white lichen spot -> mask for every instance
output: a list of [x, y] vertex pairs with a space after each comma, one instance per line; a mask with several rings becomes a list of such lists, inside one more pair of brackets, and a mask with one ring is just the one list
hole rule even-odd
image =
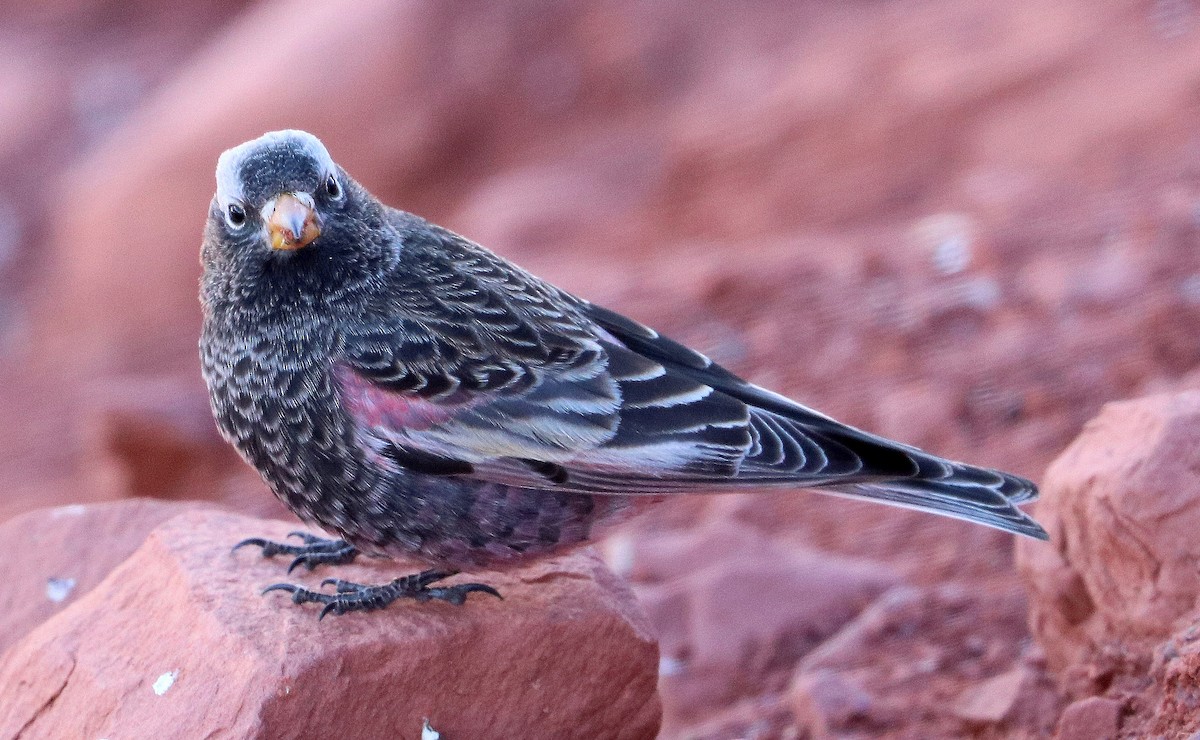
[[960, 273], [968, 267], [971, 257], [970, 245], [962, 235], [949, 235], [943, 240], [936, 244], [933, 250], [932, 259], [936, 270], [945, 275]]
[[421, 734], [421, 740], [440, 740], [440, 733], [439, 733], [431, 727], [427, 718], [423, 719], [423, 724]]
[[76, 580], [72, 578], [50, 578], [47, 582], [45, 591], [48, 599], [55, 603], [60, 603], [68, 597], [76, 585]]
[[938, 273], [948, 276], [958, 274], [964, 271], [971, 265], [978, 231], [975, 222], [968, 215], [961, 213], [941, 213], [928, 216], [918, 221], [911, 232], [921, 249], [927, 251], [933, 267]]
[[177, 670], [164, 673], [157, 678], [151, 688], [157, 696], [163, 696], [173, 685], [178, 674]]
[[627, 577], [632, 571], [635, 564], [636, 553], [633, 539], [629, 534], [617, 533], [612, 535], [603, 542], [601, 552], [609, 568], [619, 575]]
[[659, 675], [663, 677], [668, 677], [677, 675], [683, 672], [685, 665], [683, 661], [674, 657], [665, 655], [660, 657], [659, 666]]
[[950, 307], [964, 307], [984, 311], [992, 310], [1000, 304], [1002, 296], [1001, 288], [995, 280], [985, 277], [964, 280], [953, 287], [946, 297]]
[[51, 513], [52, 518], [69, 517], [77, 517], [83, 515], [86, 511], [86, 506], [81, 504], [72, 504], [54, 508]]

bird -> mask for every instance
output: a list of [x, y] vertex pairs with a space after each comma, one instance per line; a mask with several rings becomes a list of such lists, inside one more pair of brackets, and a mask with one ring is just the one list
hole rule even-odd
[[1019, 476], [949, 460], [856, 428], [743, 379], [701, 354], [626, 316], [554, 286], [457, 233], [382, 203], [338, 165], [318, 137], [297, 129], [269, 132], [220, 154], [202, 247], [200, 364], [218, 429], [299, 519], [337, 537], [294, 532], [295, 540], [246, 539], [234, 547], [257, 546], [263, 556], [292, 555], [291, 567], [345, 564], [361, 554], [418, 561], [425, 569], [379, 585], [328, 579], [316, 590], [281, 582], [264, 590], [288, 592], [296, 604], [322, 604], [320, 616], [381, 609], [400, 599], [464, 604], [470, 594], [501, 595], [485, 583], [443, 583], [460, 572], [511, 568], [582, 546], [654, 503], [680, 495], [777, 488], [809, 489], [945, 515], [1039, 539], [1048, 534], [1017, 506], [1036, 499], [1036, 484]]

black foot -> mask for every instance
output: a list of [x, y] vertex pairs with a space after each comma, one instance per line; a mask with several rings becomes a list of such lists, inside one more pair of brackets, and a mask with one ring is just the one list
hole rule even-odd
[[337, 579], [326, 579], [321, 585], [333, 585], [336, 593], [313, 591], [294, 584], [281, 583], [272, 585], [264, 590], [264, 594], [273, 591], [286, 591], [292, 594], [292, 599], [295, 604], [318, 603], [325, 605], [318, 617], [322, 619], [329, 613], [340, 614], [356, 611], [368, 611], [381, 609], [401, 598], [410, 598], [420, 602], [432, 600], [441, 600], [456, 605], [464, 604], [469, 593], [480, 592], [502, 598], [499, 592], [491, 586], [479, 583], [459, 584], [447, 587], [429, 588], [431, 584], [454, 575], [458, 571], [427, 570], [422, 572], [395, 579], [389, 583], [381, 585], [365, 585]]
[[263, 557], [271, 557], [281, 554], [296, 556], [287, 569], [288, 574], [302, 564], [309, 572], [319, 565], [342, 565], [354, 561], [358, 554], [357, 550], [344, 540], [320, 538], [304, 532], [290, 532], [288, 537], [297, 537], [305, 544], [299, 545], [271, 541], [260, 538], [249, 538], [238, 543], [233, 547], [234, 551], [245, 546], [257, 546], [261, 548]]

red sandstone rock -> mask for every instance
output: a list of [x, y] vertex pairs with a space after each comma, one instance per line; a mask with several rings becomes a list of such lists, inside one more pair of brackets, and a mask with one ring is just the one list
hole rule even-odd
[[770, 674], [777, 673], [785, 679], [796, 659], [834, 633], [885, 590], [899, 583], [899, 575], [881, 564], [793, 547], [787, 547], [742, 524], [716, 519], [695, 531], [643, 540], [634, 549], [632, 573], [655, 584], [635, 586], [660, 637], [664, 659], [662, 689], [669, 723], [706, 716], [720, 705], [771, 683]]
[[1187, 392], [1109, 404], [1049, 469], [1038, 514], [1050, 533], [1051, 543], [1018, 542], [1019, 565], [1031, 591], [1031, 622], [1051, 668], [1065, 675], [1074, 691], [1086, 693], [1092, 680], [1110, 680], [1113, 673], [1145, 673], [1154, 647], [1172, 634], [1179, 619], [1200, 607], [1200, 538], [1200, 486], [1194, 472], [1200, 468], [1200, 392]]
[[1128, 736], [1149, 737], [1194, 737], [1200, 730], [1200, 623], [1194, 614], [1183, 628], [1157, 649], [1149, 687], [1142, 682], [1144, 689], [1132, 704], [1135, 711], [1122, 725]]
[[793, 707], [798, 721], [811, 724], [811, 682], [837, 679], [870, 697], [869, 704], [857, 703], [858, 711], [840, 715], [828, 725], [836, 732], [864, 732], [870, 736], [953, 737], [990, 732], [1039, 736], [1050, 734], [1058, 715], [1058, 698], [1035, 653], [1019, 651], [1015, 643], [1025, 606], [1020, 589], [995, 581], [922, 588], [901, 585], [885, 593], [840, 631], [810, 652], [799, 662], [792, 684]]
[[787, 557], [787, 550], [762, 531], [739, 522], [721, 518], [715, 518], [660, 537], [640, 539], [632, 543], [632, 558], [629, 575], [635, 581], [641, 583], [669, 582], [714, 565], [734, 558], [759, 561], [765, 564], [776, 558]]
[[636, 587], [635, 592], [658, 636], [660, 650], [664, 662], [663, 673], [669, 676], [682, 667], [682, 660], [688, 656], [692, 650], [690, 628], [691, 595], [686, 580], [675, 583]]
[[685, 659], [691, 668], [735, 665], [784, 640], [811, 645], [833, 632], [900, 578], [891, 569], [876, 563], [783, 545], [760, 532], [737, 522], [715, 519], [690, 531], [639, 540], [633, 550], [632, 577], [636, 579], [639, 596], [645, 600], [665, 655]]
[[181, 490], [207, 484], [244, 465], [230, 446], [218, 435], [202, 385], [191, 375], [175, 377], [148, 377], [142, 376], [109, 378], [89, 395], [83, 430], [85, 452], [90, 470], [108, 469], [96, 475], [110, 479], [119, 495], [170, 498], [197, 498], [193, 496], [181, 496]]
[[1011, 716], [1019, 698], [1029, 681], [1029, 672], [1020, 666], [966, 689], [958, 698], [953, 707], [954, 714], [970, 722], [984, 724], [994, 724], [1002, 722]]
[[[838, 629], [899, 578], [880, 565], [814, 552], [794, 552], [773, 559], [729, 558], [700, 571], [682, 581], [687, 593], [683, 658], [663, 675], [662, 689], [671, 719], [702, 717], [737, 697], [749, 695], [785, 680], [796, 660]], [[678, 649], [669, 621], [665, 628], [670, 643]]]
[[757, 649], [761, 650], [785, 640], [814, 644], [833, 634], [881, 593], [898, 582], [898, 577], [884, 566], [816, 552], [791, 551], [766, 561], [755, 558], [730, 558], [689, 578], [692, 590], [690, 623], [692, 636], [693, 660], [696, 664], [732, 665], [744, 660]]
[[[0, 736], [77, 737], [179, 736], [420, 738], [424, 719], [445, 738], [500, 737], [653, 737], [658, 725], [657, 650], [649, 628], [629, 593], [591, 554], [583, 553], [505, 574], [472, 574], [500, 589], [506, 599], [472, 599], [462, 608], [442, 603], [401, 603], [383, 612], [317, 619], [315, 609], [298, 607], [281, 595], [260, 596], [261, 587], [284, 579], [284, 560], [264, 561], [248, 550], [230, 554], [229, 545], [248, 535], [283, 537], [292, 525], [213, 512], [192, 512], [166, 522], [97, 588], [24, 638], [7, 655], [0, 673]], [[339, 577], [384, 582], [405, 568], [392, 562], [339, 567]], [[320, 581], [319, 573], [298, 579]]]
[[145, 500], [113, 503], [78, 504], [38, 510], [14, 517], [0, 525], [0, 540], [4, 549], [4, 578], [0, 580], [0, 655], [38, 625], [81, 599], [142, 544], [149, 532], [164, 521], [196, 507], [194, 503], [170, 503]]
[[210, 500], [244, 513], [273, 518], [292, 518], [292, 514], [271, 494], [260, 478], [217, 433], [203, 385], [198, 377], [186, 376], [112, 378], [89, 394], [83, 416], [84, 477], [88, 491], [102, 491], [105, 498], [144, 497], [177, 500]]
[[671, 738], [685, 738], [689, 740], [727, 740], [731, 738], [754, 740], [795, 737], [796, 729], [786, 705], [778, 695], [768, 694], [738, 702], [722, 710], [710, 718], [698, 723], [688, 725], [685, 729], [671, 727], [665, 723], [659, 737], [664, 740]]
[[1115, 740], [1119, 731], [1121, 708], [1121, 704], [1115, 700], [1099, 696], [1085, 698], [1068, 705], [1061, 716], [1056, 734], [1056, 740]]
[[813, 672], [801, 674], [793, 681], [789, 690], [790, 705], [797, 726], [816, 737], [828, 737], [845, 728], [852, 720], [866, 716], [872, 707], [872, 698], [862, 688], [841, 675], [825, 669]]
[[[61, 128], [68, 115], [67, 74], [50, 55], [44, 45], [19, 43], [9, 47], [11, 51], [0, 63], [0, 161], [9, 162], [19, 154], [22, 148], [40, 140], [55, 129]], [[26, 193], [9, 193], [10, 196], [26, 196]]]

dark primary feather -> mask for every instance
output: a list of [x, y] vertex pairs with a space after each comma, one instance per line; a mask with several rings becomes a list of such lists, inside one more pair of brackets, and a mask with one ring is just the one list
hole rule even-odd
[[460, 476], [519, 487], [612, 495], [659, 495], [690, 491], [728, 491], [750, 486], [802, 486], [944, 514], [1039, 538], [1046, 532], [1014, 505], [1035, 498], [1035, 485], [1019, 477], [945, 460], [853, 428], [747, 382], [695, 352], [627, 318], [564, 293], [456, 235], [399, 212], [392, 212], [394, 225], [403, 238], [403, 257], [361, 319], [345, 331], [345, 384], [368, 432], [392, 463], [424, 473]]

